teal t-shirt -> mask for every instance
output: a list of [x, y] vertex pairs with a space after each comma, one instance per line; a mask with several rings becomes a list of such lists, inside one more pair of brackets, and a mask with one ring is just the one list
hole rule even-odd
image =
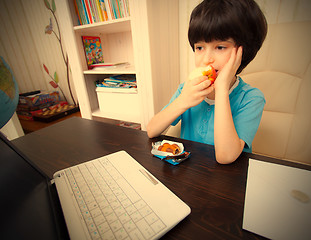
[[[239, 83], [229, 95], [230, 103], [234, 124], [238, 135], [245, 143], [244, 151], [248, 152], [252, 152], [252, 142], [258, 129], [265, 103], [266, 102], [263, 94], [259, 89], [251, 87], [250, 85], [246, 83], [239, 77]], [[204, 101], [196, 106], [189, 109], [176, 119], [171, 125], [176, 125], [181, 119], [181, 136], [179, 137], [189, 140], [214, 145], [214, 104], [210, 104]], [[185, 83], [179, 85], [177, 90], [166, 107], [179, 96]]]

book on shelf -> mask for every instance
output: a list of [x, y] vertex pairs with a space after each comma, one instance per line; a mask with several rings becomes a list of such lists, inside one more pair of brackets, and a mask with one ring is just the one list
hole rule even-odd
[[78, 22], [80, 25], [89, 24], [87, 16], [87, 13], [85, 8], [84, 1], [82, 0], [74, 0], [75, 10], [77, 14], [78, 18]]
[[122, 18], [130, 16], [129, 1], [127, 0], [73, 0], [74, 2], [76, 14], [77, 14], [78, 22], [81, 25], [111, 20]]
[[85, 53], [88, 69], [92, 69], [94, 67], [90, 67], [94, 64], [104, 63], [104, 61], [100, 37], [92, 36], [82, 36], [83, 45]]
[[100, 0], [98, 1], [100, 6], [100, 10], [98, 10], [102, 13], [103, 19], [103, 21], [107, 21], [108, 19], [107, 11], [106, 7], [105, 2], [104, 0]]
[[83, 5], [84, 5], [84, 7], [86, 12], [86, 16], [89, 23], [93, 23], [93, 20], [91, 12], [90, 7], [88, 0], [81, 0]]
[[103, 79], [105, 80], [97, 80], [95, 83], [97, 87], [114, 88], [137, 88], [136, 75], [134, 74], [122, 74], [118, 75], [114, 75], [106, 78]]

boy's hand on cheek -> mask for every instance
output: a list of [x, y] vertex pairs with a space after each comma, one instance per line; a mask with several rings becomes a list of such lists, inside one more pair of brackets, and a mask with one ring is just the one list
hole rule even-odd
[[180, 101], [182, 101], [183, 106], [188, 109], [197, 105], [202, 102], [209, 93], [213, 91], [214, 87], [213, 86], [206, 76], [200, 76], [202, 77], [198, 77], [191, 80], [190, 79], [185, 82], [182, 92], [179, 97]]
[[228, 61], [223, 68], [219, 73], [215, 82], [215, 89], [223, 89], [228, 90], [230, 89], [230, 85], [235, 76], [238, 69], [241, 63], [242, 57], [242, 48], [240, 45], [240, 47], [232, 49], [231, 55]]

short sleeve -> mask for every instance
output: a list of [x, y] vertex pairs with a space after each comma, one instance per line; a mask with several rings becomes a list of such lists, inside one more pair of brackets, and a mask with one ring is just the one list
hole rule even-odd
[[[166, 106], [164, 106], [162, 110], [166, 108], [169, 105], [180, 95], [184, 85], [184, 83], [183, 83], [181, 84], [180, 84], [178, 88], [172, 97], [169, 102]], [[179, 117], [174, 120], [171, 124], [173, 126], [174, 126], [180, 121], [181, 117], [180, 115]]]
[[254, 90], [248, 92], [244, 95], [239, 107], [233, 114], [233, 119], [237, 133], [240, 139], [242, 139], [245, 143], [244, 151], [251, 152], [252, 147], [252, 143], [258, 129], [261, 119], [265, 103], [265, 99], [261, 91], [257, 89], [252, 89]]

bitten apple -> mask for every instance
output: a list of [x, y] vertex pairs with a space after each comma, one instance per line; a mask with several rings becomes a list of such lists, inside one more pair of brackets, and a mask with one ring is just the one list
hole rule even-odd
[[208, 78], [211, 82], [212, 85], [216, 79], [217, 75], [215, 68], [211, 65], [209, 65], [205, 67], [200, 67], [195, 69], [190, 73], [189, 78], [189, 79], [193, 79], [197, 77], [203, 76], [207, 76]]

